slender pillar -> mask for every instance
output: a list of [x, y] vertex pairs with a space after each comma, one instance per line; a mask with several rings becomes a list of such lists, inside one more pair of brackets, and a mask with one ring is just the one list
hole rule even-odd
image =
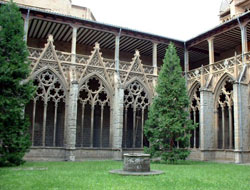
[[233, 92], [234, 112], [234, 132], [235, 152], [235, 163], [240, 163], [244, 162], [243, 152], [248, 150], [248, 137], [249, 139], [248, 132], [248, 103], [247, 105], [249, 93], [248, 89], [248, 85], [241, 83], [237, 82], [233, 84]]
[[[158, 44], [154, 42], [153, 43], [153, 47], [152, 58], [153, 72], [154, 75], [158, 75], [157, 59], [157, 46]], [[154, 88], [156, 87], [157, 83], [157, 79], [155, 78], [153, 78], [153, 84]]]
[[84, 119], [85, 109], [85, 105], [86, 104], [82, 103], [82, 116], [81, 121], [82, 119], [81, 128], [81, 137], [82, 139], [81, 144], [82, 148], [83, 146], [84, 138], [83, 140], [84, 132], [84, 121], [85, 117]]
[[127, 108], [125, 108], [125, 122], [124, 120], [125, 124], [124, 122], [124, 129], [125, 127], [124, 132], [124, 147], [127, 148]]
[[101, 109], [101, 120], [100, 133], [100, 146], [102, 149], [103, 146], [103, 142], [102, 144], [103, 139], [102, 141], [103, 137], [102, 139], [103, 135], [103, 115], [104, 107], [102, 104]]
[[222, 108], [222, 149], [225, 149], [225, 110], [224, 106], [220, 107]]
[[214, 112], [213, 114], [214, 108], [214, 99], [212, 91], [211, 91], [207, 89], [201, 88], [200, 93], [200, 144], [201, 156], [201, 160], [210, 160], [212, 159], [212, 155], [211, 152], [208, 151], [213, 148], [214, 136], [214, 131], [213, 127], [214, 119]]
[[184, 68], [186, 74], [189, 70], [189, 52], [185, 47], [184, 56]]
[[134, 107], [133, 114], [133, 143], [132, 148], [135, 148], [136, 134], [136, 127], [137, 129], [136, 124], [137, 124], [136, 119], [136, 110]]
[[27, 44], [28, 35], [28, 31], [30, 18], [29, 13], [30, 15], [30, 10], [28, 10], [26, 17], [24, 19], [24, 42], [25, 40]]
[[54, 116], [54, 125], [53, 140], [53, 146], [56, 146], [56, 135], [57, 121], [57, 114], [58, 104], [56, 101], [55, 105]]
[[34, 146], [34, 140], [35, 126], [35, 122], [36, 108], [36, 100], [34, 99], [33, 105], [33, 109], [32, 124], [32, 146]]
[[46, 128], [47, 114], [47, 102], [48, 101], [44, 102], [44, 106], [43, 121], [43, 126], [42, 141], [42, 146], [45, 146], [46, 140]]
[[[196, 127], [194, 130], [193, 146], [193, 148], [196, 148]], [[196, 110], [193, 110], [194, 118], [194, 124], [196, 124]]]
[[90, 147], [93, 148], [93, 142], [94, 138], [93, 140], [94, 134], [93, 136], [94, 132], [94, 116], [95, 106], [94, 102], [91, 106], [91, 119], [90, 134]]
[[214, 148], [217, 149], [218, 147], [218, 141], [219, 127], [218, 121], [219, 119], [218, 114], [218, 110], [216, 107], [214, 110], [214, 126], [215, 130], [214, 135], [215, 139], [214, 140]]
[[113, 158], [117, 160], [121, 160], [122, 158], [122, 141], [123, 123], [123, 119], [124, 103], [123, 105], [124, 97], [124, 90], [122, 87], [120, 78], [119, 73], [119, 50], [120, 36], [120, 32], [119, 35], [116, 35], [115, 42], [115, 67], [116, 71], [114, 74], [114, 86], [115, 88], [113, 101], [113, 105], [112, 130], [112, 148], [114, 149], [114, 153]]
[[233, 129], [232, 118], [232, 108], [233, 107], [229, 106], [229, 149], [232, 149], [233, 146], [232, 141], [232, 137], [233, 137], [232, 133]]
[[153, 43], [153, 55], [152, 59], [154, 70], [154, 74], [157, 75], [158, 74], [157, 63], [157, 46], [158, 44], [154, 42]]
[[144, 143], [143, 139], [144, 135], [144, 109], [142, 109], [142, 115], [141, 119], [142, 117], [141, 122], [141, 148], [143, 148], [143, 143]]
[[77, 32], [77, 27], [75, 26], [73, 26], [72, 33], [72, 38], [71, 53], [72, 54], [71, 61], [73, 63], [75, 63], [76, 59], [76, 46]]
[[[214, 63], [214, 38], [212, 37], [207, 40], [208, 41], [209, 53], [209, 63], [210, 65]], [[210, 66], [210, 72], [212, 72], [212, 66]]]
[[247, 28], [246, 24], [242, 24], [244, 25], [241, 25], [240, 30], [241, 28], [241, 38], [242, 50], [242, 54], [244, 54], [248, 52], [247, 36]]
[[78, 82], [76, 81], [71, 81], [69, 92], [68, 107], [67, 117], [68, 117], [66, 129], [66, 140], [65, 144], [66, 152], [66, 160], [71, 161], [75, 161], [75, 157], [74, 153], [76, 141], [76, 135], [77, 117], [77, 108], [78, 90]]

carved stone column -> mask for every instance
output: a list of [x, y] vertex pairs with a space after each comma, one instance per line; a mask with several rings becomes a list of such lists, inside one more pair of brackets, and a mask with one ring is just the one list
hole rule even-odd
[[68, 120], [66, 127], [66, 139], [65, 143], [66, 153], [66, 160], [69, 161], [75, 161], [75, 157], [74, 153], [76, 141], [76, 134], [77, 116], [77, 108], [78, 90], [79, 86], [77, 81], [72, 81], [70, 86], [68, 104], [68, 110], [67, 114]]
[[211, 152], [209, 152], [214, 146], [214, 131], [213, 127], [214, 123], [214, 102], [213, 93], [209, 90], [202, 88], [201, 87], [200, 94], [200, 144], [201, 156], [201, 160], [211, 160], [212, 158]]
[[245, 84], [239, 83], [235, 83], [233, 84], [233, 88], [234, 114], [234, 131], [235, 151], [235, 163], [240, 163], [244, 162], [243, 150], [244, 151], [248, 150], [248, 118], [248, 95], [249, 97], [248, 90], [248, 86]]
[[122, 150], [123, 122], [123, 113], [124, 103], [123, 105], [124, 99], [124, 89], [122, 88], [121, 81], [119, 74], [119, 47], [120, 35], [117, 35], [115, 41], [115, 65], [116, 71], [114, 74], [114, 81], [115, 89], [113, 103], [113, 108], [112, 125], [113, 123], [112, 132], [112, 147], [114, 150], [114, 156], [113, 158], [117, 160], [121, 160], [122, 158]]

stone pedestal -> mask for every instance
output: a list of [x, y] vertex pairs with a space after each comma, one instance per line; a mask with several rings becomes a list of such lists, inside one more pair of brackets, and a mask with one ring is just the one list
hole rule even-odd
[[125, 171], [132, 172], [150, 172], [150, 154], [140, 154], [136, 153], [134, 154], [124, 154], [124, 166], [123, 170]]

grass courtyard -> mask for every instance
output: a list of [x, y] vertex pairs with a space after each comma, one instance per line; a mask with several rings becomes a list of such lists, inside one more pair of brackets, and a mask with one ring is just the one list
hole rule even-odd
[[13, 190], [17, 189], [28, 190], [36, 190], [40, 189], [53, 190], [76, 190], [80, 189], [87, 190], [110, 190], [131, 190], [135, 189], [152, 190], [165, 190], [169, 189], [188, 190], [192, 189], [195, 190], [218, 190], [250, 190], [250, 165], [242, 165], [226, 164], [203, 162], [196, 162], [186, 161], [176, 165], [152, 163], [151, 165], [151, 169], [165, 171], [165, 174], [157, 176], [121, 176], [113, 174], [109, 174], [109, 170], [122, 168], [122, 162], [114, 161], [86, 161], [82, 162], [28, 162], [19, 167], [4, 168], [0, 168], [0, 190]]

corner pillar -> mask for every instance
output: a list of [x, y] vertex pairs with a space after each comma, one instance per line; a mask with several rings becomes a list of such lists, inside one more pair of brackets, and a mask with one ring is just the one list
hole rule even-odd
[[213, 130], [214, 122], [214, 100], [213, 93], [209, 90], [202, 88], [201, 87], [200, 94], [200, 144], [201, 156], [201, 160], [205, 161], [206, 160], [211, 160], [212, 158], [211, 152], [209, 152], [214, 146], [214, 128]]
[[114, 151], [113, 159], [117, 160], [121, 160], [122, 158], [122, 147], [123, 127], [123, 109], [124, 93], [124, 89], [122, 88], [121, 81], [119, 73], [119, 50], [120, 36], [120, 32], [119, 35], [116, 35], [115, 42], [115, 68], [116, 70], [114, 74], [114, 85], [115, 89], [113, 103], [113, 118], [112, 116], [113, 124], [113, 128], [112, 133], [113, 131], [112, 138], [112, 147]]
[[233, 84], [233, 91], [234, 111], [234, 131], [235, 151], [235, 163], [244, 163], [244, 154], [243, 156], [244, 151], [248, 150], [248, 118], [248, 95], [249, 97], [248, 87], [246, 84], [238, 83], [238, 82]]
[[75, 157], [74, 153], [76, 141], [76, 134], [77, 116], [77, 108], [78, 90], [79, 86], [77, 81], [72, 81], [70, 87], [69, 94], [68, 111], [67, 115], [68, 117], [66, 129], [66, 139], [65, 143], [66, 153], [66, 158], [64, 158], [68, 161], [75, 161]]

